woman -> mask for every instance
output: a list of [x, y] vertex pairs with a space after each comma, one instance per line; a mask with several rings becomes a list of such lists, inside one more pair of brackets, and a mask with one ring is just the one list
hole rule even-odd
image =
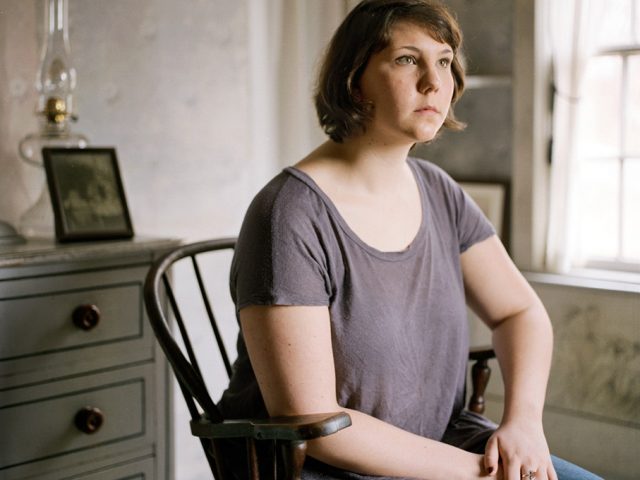
[[[344, 410], [352, 416], [352, 427], [309, 444], [305, 478], [358, 478], [373, 476], [453, 480], [483, 478], [557, 480], [542, 427], [542, 412], [552, 348], [550, 321], [539, 299], [518, 272], [480, 210], [444, 172], [426, 161], [407, 158], [414, 143], [432, 141], [442, 126], [460, 129], [451, 108], [464, 89], [464, 74], [458, 58], [462, 36], [454, 19], [442, 6], [423, 0], [364, 0], [349, 14], [332, 39], [321, 72], [316, 97], [318, 117], [330, 140], [272, 180], [255, 198], [244, 221], [232, 266], [231, 287], [242, 328], [235, 374], [219, 405], [225, 417], [293, 415]], [[493, 332], [493, 342], [505, 382], [505, 412], [499, 427], [463, 409], [468, 340], [465, 298]], [[560, 479], [594, 477], [584, 471]]]

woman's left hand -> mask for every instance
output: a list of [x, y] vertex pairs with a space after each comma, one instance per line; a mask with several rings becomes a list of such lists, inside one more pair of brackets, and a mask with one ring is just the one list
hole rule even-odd
[[491, 476], [496, 475], [500, 467], [504, 480], [557, 480], [557, 476], [553, 467], [549, 450], [542, 426], [539, 422], [523, 420], [512, 420], [502, 424], [490, 438], [487, 443], [484, 457], [485, 467]]

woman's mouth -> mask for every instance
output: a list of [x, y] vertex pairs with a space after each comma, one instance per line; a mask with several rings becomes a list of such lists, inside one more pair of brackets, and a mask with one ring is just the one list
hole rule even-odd
[[431, 113], [438, 114], [440, 113], [439, 109], [434, 106], [430, 105], [426, 105], [426, 106], [421, 107], [416, 110], [417, 113]]

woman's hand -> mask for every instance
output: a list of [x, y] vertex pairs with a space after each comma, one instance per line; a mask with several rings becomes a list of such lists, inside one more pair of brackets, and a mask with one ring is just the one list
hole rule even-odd
[[[493, 476], [500, 472], [504, 480], [557, 480], [557, 476], [553, 467], [550, 454], [541, 424], [536, 421], [524, 421], [514, 420], [502, 424], [490, 438], [485, 449], [484, 464], [487, 472]], [[533, 472], [533, 476], [528, 476], [528, 472]]]

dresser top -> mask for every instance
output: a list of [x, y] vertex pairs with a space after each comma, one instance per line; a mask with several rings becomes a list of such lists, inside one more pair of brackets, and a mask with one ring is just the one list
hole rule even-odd
[[25, 243], [17, 245], [0, 245], [0, 268], [27, 266], [65, 262], [104, 259], [119, 257], [137, 256], [147, 254], [151, 255], [178, 245], [180, 242], [176, 239], [141, 237], [137, 236], [130, 240], [117, 240], [67, 243], [58, 243], [51, 239], [30, 239]]

